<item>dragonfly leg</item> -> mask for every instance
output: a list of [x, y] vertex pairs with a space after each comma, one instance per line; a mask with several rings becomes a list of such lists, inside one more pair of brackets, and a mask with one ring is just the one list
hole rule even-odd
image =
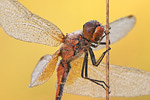
[[[111, 27], [109, 27], [109, 31], [111, 29]], [[104, 32], [106, 35], [106, 30]], [[110, 33], [111, 32], [109, 32], [109, 33]]]
[[[81, 76], [83, 78], [91, 81], [91, 82], [94, 82], [96, 84], [103, 87], [102, 88], [104, 88], [106, 90], [106, 87], [108, 87], [109, 88], [109, 86], [104, 81], [96, 80], [95, 79], [88, 78], [88, 52], [86, 52], [85, 57], [84, 57], [83, 66], [82, 66], [82, 72], [81, 72]], [[103, 84], [100, 83], [103, 83]], [[103, 85], [103, 84], [105, 84]], [[106, 86], [106, 87], [105, 86]]]
[[[81, 76], [84, 77], [88, 77], [88, 72], [87, 74], [88, 71], [87, 67], [88, 69], [87, 65], [88, 67], [88, 52], [86, 52], [83, 63], [82, 69]], [[84, 72], [85, 72], [85, 76], [84, 76]], [[85, 68], [85, 71], [84, 70]]]
[[95, 56], [92, 49], [93, 48], [89, 48], [89, 52], [91, 57], [92, 63], [94, 66], [98, 66], [101, 62], [103, 59], [105, 55], [111, 48], [110, 47], [104, 52], [103, 53], [97, 61], [96, 62]]
[[69, 73], [70, 67], [71, 69], [70, 63], [67, 62], [63, 60], [61, 60], [59, 66], [58, 64], [57, 75], [57, 86], [56, 95], [56, 99], [54, 100], [61, 100], [62, 94], [63, 94], [63, 90], [67, 77]]
[[[100, 45], [106, 45], [106, 42], [101, 42]], [[109, 39], [109, 45], [111, 43]]]
[[[109, 86], [103, 81], [92, 79], [91, 78], [85, 77], [85, 79], [87, 79], [95, 83], [95, 84], [102, 86], [102, 88], [104, 88], [106, 90], [106, 87], [109, 88]], [[104, 83], [102, 84], [102, 83]], [[105, 86], [107, 86], [105, 87]], [[103, 85], [104, 84], [104, 85]]]
[[[100, 45], [106, 45], [106, 42], [100, 42], [99, 46]], [[92, 47], [97, 48], [97, 45], [91, 44]], [[111, 44], [110, 40], [109, 39], [109, 44]]]

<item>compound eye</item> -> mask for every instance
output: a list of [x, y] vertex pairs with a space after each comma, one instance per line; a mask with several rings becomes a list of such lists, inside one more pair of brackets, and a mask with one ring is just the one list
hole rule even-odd
[[88, 33], [93, 33], [94, 31], [94, 27], [93, 23], [89, 22], [88, 21], [85, 25], [84, 23], [83, 30], [84, 31]]
[[83, 34], [86, 39], [88, 39], [92, 38], [93, 34], [95, 30], [95, 25], [93, 23], [89, 22], [88, 22], [84, 24], [83, 29]]

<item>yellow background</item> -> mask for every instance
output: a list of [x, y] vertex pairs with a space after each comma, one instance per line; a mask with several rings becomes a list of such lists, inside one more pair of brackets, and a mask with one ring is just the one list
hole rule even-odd
[[[30, 83], [30, 77], [35, 65], [40, 58], [42, 56], [46, 54], [52, 54], [59, 48], [55, 47], [51, 47], [39, 44], [22, 42], [14, 39], [5, 34], [3, 30], [0, 27], [0, 100], [54, 100], [55, 96], [56, 71], [53, 75], [49, 81], [43, 85], [33, 88], [28, 88], [28, 84]], [[110, 52], [110, 63], [117, 65], [128, 66], [140, 69], [147, 71], [150, 71], [150, 38], [150, 0], [110, 0], [110, 22], [117, 19], [131, 14], [135, 16], [137, 20], [136, 24], [133, 30], [124, 38], [120, 41], [113, 45], [111, 45], [112, 50]], [[105, 4], [105, 0], [19, 0], [24, 6], [34, 13], [54, 23], [65, 33], [69, 33], [82, 28], [82, 25], [86, 22], [90, 20], [95, 19], [105, 24]], [[103, 98], [93, 98], [87, 97], [68, 94], [64, 93], [62, 100], [106, 100]], [[111, 98], [111, 100], [150, 100], [150, 95], [145, 96], [126, 98], [122, 98], [118, 97]], [[95, 53], [100, 56], [100, 53], [105, 50], [96, 51]]]

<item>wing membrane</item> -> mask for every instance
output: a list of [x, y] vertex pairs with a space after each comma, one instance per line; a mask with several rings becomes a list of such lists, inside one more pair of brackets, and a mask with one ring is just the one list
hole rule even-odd
[[[150, 94], [150, 73], [140, 70], [134, 68], [119, 66], [114, 65], [110, 65], [110, 92], [111, 90], [110, 96], [112, 97], [117, 96], [124, 97], [122, 96], [130, 97]], [[66, 85], [65, 84], [64, 92], [74, 94], [87, 96], [96, 97], [105, 97], [106, 93], [105, 95], [106, 92], [102, 87], [90, 81], [81, 78], [81, 70], [83, 57], [81, 57], [81, 58], [71, 63], [71, 68]], [[106, 77], [105, 75], [106, 75], [105, 71], [106, 71], [105, 65], [104, 63], [98, 66], [99, 67], [94, 67], [90, 62], [88, 70], [88, 76], [91, 78], [99, 80], [105, 81]]]
[[[123, 18], [121, 18], [119, 19], [111, 23], [110, 22], [110, 27], [111, 27], [109, 36], [111, 44], [115, 43], [127, 35], [131, 30], [134, 26], [136, 21], [135, 17], [131, 15]], [[96, 50], [106, 47], [103, 45], [98, 46], [97, 48], [93, 48]], [[106, 42], [106, 36], [102, 41], [102, 42]], [[106, 26], [103, 27], [106, 29]]]
[[23, 41], [30, 42], [38, 43], [47, 45], [52, 46], [58, 46], [62, 41], [63, 43], [64, 36], [60, 29], [52, 23], [34, 14], [29, 11], [22, 5], [17, 1], [15, 0], [0, 0], [0, 24], [2, 28], [3, 28], [8, 35], [12, 37]]
[[60, 51], [58, 50], [55, 54], [51, 55], [46, 55], [41, 58], [35, 68], [32, 74], [30, 86], [29, 84], [29, 87], [32, 87], [40, 85], [44, 83], [50, 78], [54, 71], [56, 66], [56, 64], [58, 60], [58, 58]]

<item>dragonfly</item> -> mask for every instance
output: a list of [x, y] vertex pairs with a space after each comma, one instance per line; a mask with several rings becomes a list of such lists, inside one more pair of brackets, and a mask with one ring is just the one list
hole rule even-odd
[[[57, 65], [57, 83], [56, 96], [55, 100], [61, 100], [63, 92], [68, 93], [79, 95], [95, 97], [105, 97], [105, 88], [108, 87], [110, 88], [110, 96], [127, 96], [125, 97], [134, 96], [146, 95], [150, 94], [150, 84], [146, 84], [150, 82], [150, 73], [148, 72], [133, 68], [121, 66], [114, 65], [110, 65], [110, 86], [107, 86], [104, 81], [106, 77], [105, 67], [105, 63], [101, 62], [104, 57], [106, 52], [110, 51], [110, 48], [103, 52], [97, 61], [96, 59], [93, 50], [98, 50], [104, 48], [106, 43], [105, 42], [106, 38], [104, 37], [107, 35], [105, 31], [106, 26], [100, 25], [102, 24], [95, 20], [89, 21], [84, 24], [82, 29], [65, 35], [62, 32], [57, 26], [47, 20], [42, 18], [35, 14], [31, 12], [20, 3], [15, 0], [0, 0], [0, 25], [8, 35], [16, 39], [21, 40], [26, 42], [30, 42], [42, 44], [55, 47], [60, 45], [60, 47], [55, 53], [51, 55], [49, 54], [42, 57], [37, 64], [32, 74], [31, 78], [31, 82], [29, 87], [32, 87], [40, 85], [46, 82], [52, 75]], [[119, 19], [109, 24], [111, 28], [110, 31], [110, 36], [111, 44], [115, 43], [127, 35], [134, 26], [136, 21], [135, 17], [132, 15]], [[61, 57], [61, 60], [58, 58]]]

